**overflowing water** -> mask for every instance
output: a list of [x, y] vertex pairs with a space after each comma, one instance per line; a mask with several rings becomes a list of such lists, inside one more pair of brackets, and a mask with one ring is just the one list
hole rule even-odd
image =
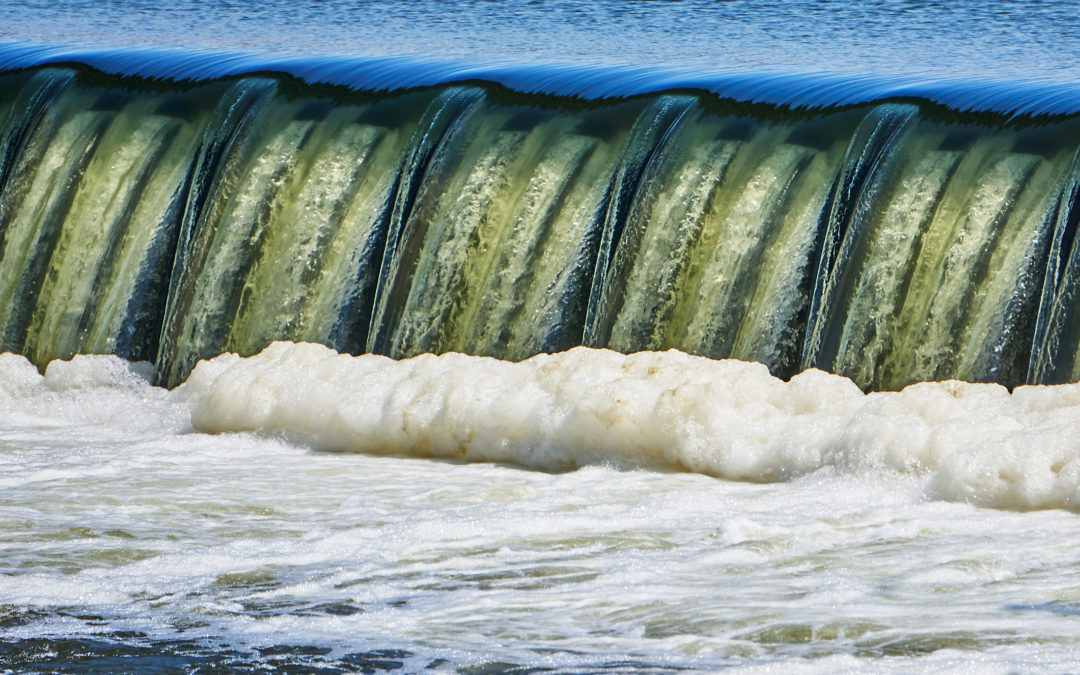
[[1080, 242], [1080, 67], [1080, 14], [1066, 3], [479, 3], [133, 3], [8, 3], [0, 31], [0, 350], [0, 441], [0, 672], [392, 672], [959, 671], [1073, 670], [1080, 627], [1080, 587], [1072, 581], [1080, 499]]
[[321, 89], [265, 76], [165, 87], [54, 67], [9, 74], [0, 206], [0, 347], [26, 355], [38, 366], [81, 353], [110, 353], [155, 363], [155, 381], [175, 387], [199, 360], [230, 351], [250, 356], [277, 339], [319, 342], [348, 353], [373, 352], [398, 357], [454, 351], [514, 360], [582, 345], [627, 351], [675, 349], [703, 356], [762, 362], [784, 378], [814, 366], [849, 377], [865, 389], [895, 389], [919, 381], [950, 378], [1005, 384], [1070, 382], [1080, 377], [1080, 338], [1075, 310], [1080, 122], [1072, 117], [1033, 120], [943, 112], [929, 104], [891, 103], [798, 113], [767, 106], [754, 111], [702, 94], [666, 94], [592, 103], [530, 98], [481, 85], [456, 85], [380, 95]]

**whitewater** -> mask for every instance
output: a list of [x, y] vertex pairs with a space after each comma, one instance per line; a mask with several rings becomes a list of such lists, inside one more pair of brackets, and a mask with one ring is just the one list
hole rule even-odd
[[899, 392], [864, 394], [847, 379], [812, 370], [784, 383], [759, 364], [704, 359], [674, 352], [627, 355], [582, 348], [516, 363], [452, 354], [406, 359], [341, 355], [319, 345], [276, 343], [254, 358], [226, 355], [199, 364], [187, 382], [173, 391], [149, 385], [147, 366], [98, 355], [51, 362], [43, 375], [21, 356], [0, 359], [4, 528], [2, 658], [12, 668], [228, 668], [311, 667], [317, 672], [450, 671], [465, 669], [643, 672], [721, 668], [871, 671], [1069, 669], [1080, 590], [1066, 580], [1080, 526], [1072, 512], [1080, 479], [1076, 428], [1080, 397], [1077, 385], [1006, 388], [950, 382], [918, 384]]

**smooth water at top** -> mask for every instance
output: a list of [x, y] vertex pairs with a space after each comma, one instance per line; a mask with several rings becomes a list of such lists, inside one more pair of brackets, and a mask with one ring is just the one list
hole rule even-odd
[[[606, 96], [681, 86], [698, 86], [745, 99], [820, 105], [896, 95], [923, 96], [963, 108], [1021, 109], [1039, 99], [1038, 110], [1074, 112], [1080, 65], [1073, 56], [1080, 41], [1080, 5], [1075, 2], [921, 2], [898, 0], [875, 2], [770, 1], [592, 2], [463, 1], [459, 2], [201, 2], [197, 0], [120, 2], [15, 0], [5, 3], [0, 31], [0, 65], [13, 60], [1, 44], [49, 46], [53, 60], [109, 49], [179, 50], [167, 60], [139, 58], [140, 64], [82, 58], [110, 70], [182, 77], [222, 75], [222, 67], [249, 70], [290, 59], [303, 59], [306, 65], [283, 68], [309, 78], [385, 88], [471, 77], [498, 80], [519, 89]], [[392, 78], [358, 73], [355, 59], [391, 58]]]
[[206, 2], [183, 0], [177, 2], [76, 0], [64, 3], [24, 0], [7, 3], [1, 37], [91, 47], [132, 47], [143, 46], [240, 50], [279, 54], [395, 56], [413, 55], [430, 58], [474, 58], [485, 61], [531, 62], [536, 56], [553, 63], [695, 66], [707, 71], [722, 68], [860, 72], [938, 76], [993, 76], [1011, 79], [1043, 78], [1075, 81], [1080, 67], [1069, 55], [1080, 36], [1080, 16], [1075, 2], [927, 2], [892, 0], [873, 2], [773, 1], [589, 2], [511, 0], [503, 3], [485, 0], [400, 2]]

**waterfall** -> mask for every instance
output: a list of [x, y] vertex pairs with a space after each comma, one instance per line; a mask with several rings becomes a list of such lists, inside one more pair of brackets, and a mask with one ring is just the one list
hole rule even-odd
[[478, 83], [363, 93], [267, 75], [171, 84], [55, 66], [0, 75], [0, 348], [24, 354], [39, 366], [80, 353], [110, 353], [154, 363], [156, 380], [172, 387], [184, 380], [197, 361], [225, 352], [253, 355], [275, 340], [318, 342], [347, 353], [375, 352], [397, 358], [454, 351], [513, 360], [583, 344], [626, 352], [673, 349], [710, 357], [759, 361], [783, 377], [813, 366], [847, 376], [865, 389], [896, 389], [917, 381], [952, 378], [1014, 384], [1080, 380], [1079, 244], [1080, 131], [1073, 116], [1032, 117], [954, 112], [928, 102], [903, 101], [803, 110], [737, 103], [703, 92], [675, 92], [591, 101], [520, 93]]

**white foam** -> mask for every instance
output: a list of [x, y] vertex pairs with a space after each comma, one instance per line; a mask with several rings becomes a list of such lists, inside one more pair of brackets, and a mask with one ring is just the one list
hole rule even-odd
[[[562, 670], [594, 670], [613, 658], [710, 672], [731, 666], [776, 663], [797, 671], [800, 662], [869, 671], [960, 670], [974, 659], [982, 669], [1057, 669], [1071, 662], [1080, 587], [1068, 581], [1080, 519], [1068, 512], [1013, 513], [929, 500], [926, 495], [1016, 506], [1019, 494], [962, 482], [965, 467], [980, 476], [1001, 466], [1001, 443], [1032, 441], [1033, 464], [1022, 463], [1036, 505], [1052, 505], [1053, 485], [1037, 467], [1067, 435], [1080, 399], [1076, 387], [1026, 388], [1011, 396], [999, 387], [923, 384], [900, 394], [864, 395], [843, 379], [812, 372], [784, 384], [753, 365], [711, 362], [678, 354], [621, 355], [583, 350], [516, 364], [454, 356], [400, 362], [339, 356], [319, 347], [278, 346], [254, 360], [227, 356], [203, 364], [187, 385], [174, 392], [152, 387], [116, 358], [88, 357], [50, 366], [47, 378], [18, 357], [0, 357], [0, 479], [3, 561], [0, 588], [10, 619], [0, 632], [4, 640], [138, 632], [146, 644], [192, 639], [243, 650], [284, 645], [327, 647], [342, 655], [372, 646], [414, 652], [409, 673], [443, 657], [454, 669], [495, 661]], [[623, 462], [658, 467], [689, 465], [714, 473], [757, 466], [767, 480], [809, 473], [786, 484], [759, 485], [679, 472], [623, 471], [599, 465], [568, 473], [545, 473], [486, 463], [462, 464], [310, 451], [274, 438], [280, 433], [326, 442], [320, 447], [427, 455], [453, 446], [472, 458], [498, 456], [535, 467]], [[192, 415], [203, 428], [254, 428], [268, 435], [191, 433]]]
[[19, 396], [24, 396], [40, 384], [43, 379], [34, 366], [24, 357], [9, 353], [1, 353], [0, 358], [0, 403], [6, 403]]
[[117, 356], [95, 355], [80, 355], [66, 361], [57, 360], [49, 363], [43, 376], [25, 357], [3, 352], [0, 356], [0, 419], [7, 434], [16, 427], [25, 431], [74, 424], [95, 425], [88, 438], [121, 435], [141, 430], [155, 433], [165, 429], [177, 430], [188, 426], [186, 410], [177, 404], [173, 395], [150, 384], [152, 370], [150, 364], [142, 362], [131, 363]]
[[93, 388], [120, 388], [139, 387], [149, 383], [152, 377], [152, 365], [146, 362], [129, 362], [117, 356], [89, 355], [82, 355], [66, 361], [56, 360], [49, 363], [44, 373], [43, 384], [48, 388], [55, 391], [66, 391]]
[[275, 343], [253, 358], [225, 355], [200, 364], [176, 396], [190, 405], [194, 428], [209, 433], [244, 431], [279, 434], [328, 450], [513, 463], [546, 471], [604, 463], [690, 471], [737, 480], [774, 481], [800, 476], [828, 466], [855, 473], [889, 471], [927, 475], [931, 497], [1003, 508], [1070, 508], [1080, 503], [1080, 385], [1019, 388], [1012, 394], [999, 385], [948, 382], [916, 384], [901, 392], [864, 394], [846, 378], [811, 370], [785, 382], [771, 376], [763, 365], [728, 360], [716, 361], [674, 352], [627, 354], [582, 348], [514, 363], [457, 354], [427, 355], [400, 361], [373, 355], [352, 357], [312, 344]]
[[145, 362], [130, 362], [113, 355], [79, 355], [69, 360], [56, 360], [49, 363], [43, 376], [24, 356], [9, 353], [0, 353], [0, 394], [1, 400], [9, 401], [16, 397], [23, 397], [39, 394], [46, 390], [57, 392], [94, 388], [120, 388], [143, 387], [150, 382], [152, 375], [152, 365]]

